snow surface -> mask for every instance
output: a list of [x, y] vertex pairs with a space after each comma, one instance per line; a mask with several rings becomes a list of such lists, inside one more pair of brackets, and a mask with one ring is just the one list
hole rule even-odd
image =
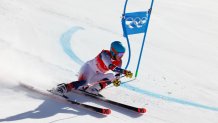
[[[218, 44], [217, 40], [218, 34], [218, 0], [156, 0], [154, 4], [138, 78], [117, 88], [110, 86], [101, 93], [110, 99], [135, 106], [146, 107], [148, 111], [143, 115], [139, 115], [124, 109], [102, 103], [89, 99], [76, 97], [77, 99], [85, 103], [101, 107], [107, 107], [112, 109], [112, 114], [108, 116], [103, 116], [84, 109], [59, 103], [47, 98], [27, 91], [19, 86], [18, 82], [23, 82], [44, 90], [54, 87], [57, 84], [63, 82], [69, 82], [77, 79], [77, 73], [81, 65], [86, 61], [93, 58], [103, 49], [108, 49], [112, 40], [120, 40], [126, 45], [125, 39], [122, 36], [122, 31], [120, 19], [124, 4], [124, 0], [13, 0], [0, 0], [0, 81], [1, 87], [0, 92], [1, 96], [0, 101], [0, 122], [41, 123], [52, 123], [71, 122], [82, 123], [86, 122], [121, 123], [171, 123], [218, 123]], [[139, 50], [141, 43], [142, 35], [136, 35], [130, 37], [132, 49], [132, 58], [129, 69], [134, 72], [137, 64]], [[134, 11], [141, 10], [147, 7], [150, 1], [146, 0], [129, 0], [129, 10]], [[124, 58], [124, 66], [127, 61], [127, 53]]]

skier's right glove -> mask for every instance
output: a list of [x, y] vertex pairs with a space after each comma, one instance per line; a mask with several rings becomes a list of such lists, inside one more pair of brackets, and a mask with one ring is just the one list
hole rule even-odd
[[113, 82], [113, 85], [116, 87], [120, 86], [121, 82], [119, 79], [115, 79]]
[[130, 78], [132, 78], [133, 74], [131, 71], [125, 70], [124, 69], [124, 73], [125, 77]]

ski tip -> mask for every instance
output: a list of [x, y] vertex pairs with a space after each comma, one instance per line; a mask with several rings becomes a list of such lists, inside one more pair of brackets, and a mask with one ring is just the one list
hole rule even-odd
[[146, 113], [146, 109], [144, 108], [138, 108], [138, 112], [141, 113]]
[[102, 109], [102, 114], [108, 115], [111, 114], [111, 110], [109, 109]]

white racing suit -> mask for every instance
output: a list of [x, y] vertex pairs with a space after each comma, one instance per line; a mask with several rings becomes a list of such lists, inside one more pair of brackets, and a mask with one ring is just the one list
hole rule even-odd
[[106, 73], [110, 70], [116, 69], [114, 68], [117, 67], [121, 68], [122, 61], [114, 60], [112, 58], [110, 51], [106, 50], [103, 50], [98, 56], [91, 60], [86, 62], [81, 68], [79, 74], [78, 82], [84, 80], [86, 80], [85, 81], [82, 86], [78, 87], [80, 88], [86, 86], [86, 85], [91, 86], [94, 88], [98, 88], [98, 90], [101, 90], [107, 86], [107, 84], [95, 84], [104, 79], [110, 80], [108, 81], [112, 82], [115, 78], [116, 79], [115, 75], [112, 73]]

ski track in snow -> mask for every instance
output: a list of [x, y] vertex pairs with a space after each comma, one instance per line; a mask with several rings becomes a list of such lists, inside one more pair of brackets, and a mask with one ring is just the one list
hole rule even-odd
[[[160, 94], [145, 90], [138, 88], [128, 84], [129, 83], [125, 83], [120, 86], [127, 89], [141, 94], [150, 96], [156, 98], [171, 102], [179, 103], [179, 104], [191, 106], [199, 108], [201, 108], [214, 111], [218, 111], [218, 107], [214, 107], [205, 105], [198, 103], [190, 101], [188, 101], [177, 98], [166, 96]], [[60, 42], [63, 49], [66, 54], [75, 62], [80, 65], [82, 65], [84, 62], [76, 55], [71, 47], [71, 38], [74, 33], [78, 31], [84, 29], [81, 27], [73, 27], [61, 35]]]
[[84, 29], [81, 27], [72, 27], [72, 28], [63, 34], [62, 35], [60, 39], [60, 42], [63, 49], [66, 54], [74, 61], [78, 64], [81, 65], [84, 63], [73, 51], [71, 48], [71, 44], [70, 40], [73, 34], [79, 30]]

